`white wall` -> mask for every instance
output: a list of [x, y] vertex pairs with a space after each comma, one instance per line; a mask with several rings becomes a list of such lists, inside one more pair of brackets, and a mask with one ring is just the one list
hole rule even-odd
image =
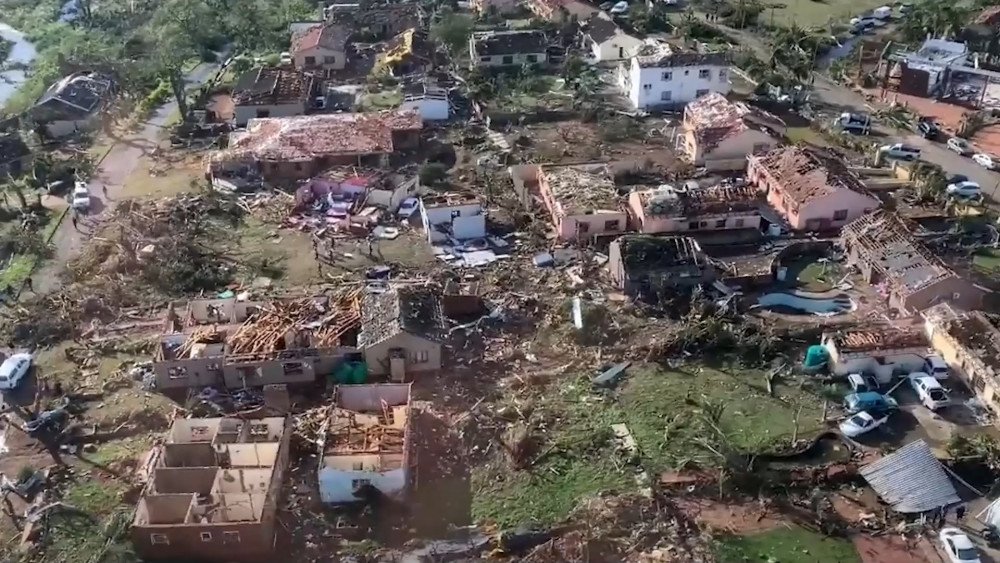
[[450, 116], [450, 107], [447, 99], [433, 98], [420, 98], [412, 100], [407, 100], [402, 103], [400, 109], [403, 110], [414, 110], [418, 112], [423, 121], [441, 121], [448, 120]]
[[[729, 66], [707, 65], [662, 68], [658, 67], [640, 67], [637, 59], [632, 57], [631, 66], [622, 81], [625, 92], [634, 107], [638, 109], [644, 109], [653, 107], [685, 104], [697, 98], [698, 92], [703, 90], [727, 95], [731, 88]], [[708, 78], [700, 78], [702, 70], [708, 72]], [[669, 100], [662, 98], [665, 92], [670, 92]], [[668, 80], [664, 78], [664, 73], [671, 73]]]
[[[433, 225], [446, 224], [451, 223], [454, 239], [464, 240], [482, 237], [486, 236], [486, 215], [479, 203], [473, 203], [461, 205], [433, 207], [425, 207], [421, 200], [420, 210], [424, 228], [427, 233], [429, 242], [434, 243], [446, 242], [448, 236], [432, 228]], [[457, 212], [457, 216], [453, 216], [453, 212]]]
[[597, 62], [602, 62], [622, 60], [626, 59], [631, 56], [632, 52], [642, 44], [641, 40], [626, 34], [621, 33], [601, 43], [591, 40], [591, 48], [593, 56]]
[[370, 484], [385, 494], [392, 495], [402, 492], [405, 488], [406, 476], [404, 468], [384, 472], [364, 471], [345, 471], [328, 468], [324, 468], [319, 471], [318, 477], [321, 502], [326, 503], [346, 503], [360, 501], [354, 494], [353, 480], [368, 480]]
[[925, 356], [931, 353], [929, 349], [876, 352], [869, 355], [855, 354], [837, 355], [831, 345], [827, 343], [826, 348], [831, 352], [830, 370], [836, 375], [845, 376], [854, 373], [867, 373], [875, 375], [880, 383], [887, 383], [893, 379], [894, 374], [907, 374], [918, 371], [922, 368]]
[[305, 114], [305, 104], [298, 101], [298, 103], [274, 105], [252, 105], [236, 106], [234, 112], [234, 120], [237, 126], [245, 126], [250, 119], [257, 118], [257, 110], [270, 112], [266, 117], [289, 117], [301, 115]]

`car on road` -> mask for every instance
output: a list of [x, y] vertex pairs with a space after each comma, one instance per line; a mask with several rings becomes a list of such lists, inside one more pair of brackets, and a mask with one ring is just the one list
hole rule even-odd
[[895, 144], [880, 146], [880, 151], [890, 158], [910, 161], [918, 159], [921, 154], [920, 148], [909, 146], [902, 143], [895, 143]]
[[976, 163], [990, 170], [994, 170], [1000, 162], [997, 158], [991, 155], [984, 153], [975, 153], [972, 158]]
[[921, 403], [930, 410], [935, 411], [950, 404], [950, 399], [947, 393], [936, 378], [923, 372], [913, 372], [908, 377], [911, 386], [917, 394]]
[[25, 353], [16, 353], [6, 358], [0, 365], [0, 390], [11, 390], [16, 388], [28, 373], [31, 367], [33, 359], [31, 354]]
[[922, 371], [933, 376], [939, 380], [944, 380], [950, 378], [950, 368], [946, 361], [941, 356], [933, 354], [926, 357], [924, 363]]
[[78, 181], [75, 183], [71, 198], [71, 205], [74, 210], [81, 211], [85, 211], [89, 209], [91, 203], [89, 190], [86, 182]]
[[864, 392], [862, 393], [853, 393], [845, 396], [843, 405], [848, 414], [854, 414], [865, 410], [871, 414], [878, 415], [898, 409], [898, 404], [896, 400], [890, 396], [881, 394], [877, 392]]
[[931, 140], [937, 138], [940, 132], [939, 127], [934, 122], [927, 120], [920, 120], [917, 125], [917, 131], [926, 139]]
[[862, 411], [848, 418], [839, 424], [839, 429], [843, 435], [852, 438], [862, 435], [882, 425], [888, 420], [889, 416], [888, 412], [880, 413], [877, 417], [865, 411]]
[[971, 181], [961, 181], [963, 182], [951, 183], [946, 188], [946, 193], [951, 196], [963, 198], [974, 198], [980, 196], [982, 191], [980, 186], [978, 183]]
[[948, 149], [959, 154], [959, 155], [966, 156], [973, 154], [973, 150], [971, 144], [964, 139], [957, 137], [952, 137], [947, 141], [946, 145]]
[[949, 184], [959, 183], [969, 181], [969, 179], [966, 175], [956, 174], [948, 177], [946, 181]]
[[965, 533], [956, 528], [947, 527], [940, 530], [939, 535], [939, 539], [942, 545], [944, 551], [950, 563], [979, 563], [981, 562], [977, 548]]

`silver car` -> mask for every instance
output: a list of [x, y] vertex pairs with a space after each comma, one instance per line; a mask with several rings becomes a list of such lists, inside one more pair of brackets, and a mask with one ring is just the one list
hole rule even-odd
[[966, 156], [972, 154], [973, 150], [969, 142], [964, 139], [957, 137], [952, 137], [947, 141], [946, 145], [948, 149], [961, 155]]

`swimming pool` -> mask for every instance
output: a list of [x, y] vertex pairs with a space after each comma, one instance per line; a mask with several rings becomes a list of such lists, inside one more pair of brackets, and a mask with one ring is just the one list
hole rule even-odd
[[801, 314], [814, 314], [824, 316], [846, 313], [852, 311], [856, 308], [856, 304], [845, 294], [830, 296], [800, 292], [791, 293], [785, 292], [778, 292], [763, 295], [759, 297], [756, 306], [781, 312], [789, 312]]

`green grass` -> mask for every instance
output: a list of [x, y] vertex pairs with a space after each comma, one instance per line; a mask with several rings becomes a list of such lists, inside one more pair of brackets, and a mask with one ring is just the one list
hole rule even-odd
[[973, 257], [973, 265], [984, 270], [991, 271], [1000, 270], [1000, 250], [994, 249], [981, 249], [976, 251]]
[[371, 110], [393, 109], [399, 106], [403, 101], [403, 94], [401, 89], [397, 88], [391, 90], [387, 90], [375, 93], [364, 95], [361, 104], [364, 109]]
[[[785, 7], [774, 10], [773, 23], [789, 25], [794, 22], [801, 27], [806, 28], [817, 26], [827, 26], [831, 23], [842, 23], [857, 15], [886, 4], [876, 0], [862, 0], [858, 2], [850, 2], [843, 0], [785, 0], [779, 4]], [[762, 23], [771, 23], [771, 10], [765, 10], [760, 16], [758, 21]]]
[[27, 277], [29, 277], [37, 261], [37, 257], [33, 255], [14, 255], [7, 266], [0, 274], [0, 288], [7, 287], [12, 287], [18, 289]]
[[787, 276], [788, 284], [805, 291], [822, 292], [834, 289], [834, 284], [839, 281], [843, 274], [839, 265], [832, 262], [820, 263], [817, 256], [804, 256], [784, 264], [788, 267]]
[[807, 437], [819, 431], [822, 399], [794, 385], [776, 385], [776, 398], [768, 397], [762, 372], [751, 370], [722, 370], [692, 367], [689, 372], [668, 371], [656, 366], [633, 366], [615, 392], [604, 395], [591, 392], [588, 376], [563, 384], [529, 406], [542, 442], [538, 449], [550, 454], [527, 470], [513, 470], [505, 460], [494, 460], [490, 465], [473, 469], [473, 519], [511, 526], [531, 524], [548, 525], [563, 520], [581, 500], [605, 492], [637, 492], [639, 487], [635, 480], [635, 469], [624, 463], [612, 444], [611, 424], [625, 423], [638, 443], [642, 467], [651, 476], [693, 461], [710, 467], [719, 461], [696, 442], [707, 433], [697, 411], [704, 403], [725, 404], [719, 425], [733, 446], [756, 452], [786, 448], [794, 431], [793, 415], [801, 405], [799, 437]]
[[114, 440], [100, 444], [95, 452], [82, 454], [86, 459], [100, 465], [106, 466], [114, 463], [136, 458], [149, 450], [152, 445], [152, 436], [144, 435], [139, 436], [131, 437], [118, 440]]
[[91, 480], [75, 484], [67, 490], [63, 500], [75, 507], [96, 517], [108, 514], [120, 504], [120, 494], [124, 490], [123, 486], [113, 482], [100, 482]]
[[747, 536], [731, 536], [718, 541], [716, 545], [716, 553], [719, 563], [739, 563], [751, 561], [772, 561], [778, 563], [848, 563], [860, 561], [854, 546], [849, 540], [831, 538], [798, 527], [789, 529], [781, 528], [766, 532]]

